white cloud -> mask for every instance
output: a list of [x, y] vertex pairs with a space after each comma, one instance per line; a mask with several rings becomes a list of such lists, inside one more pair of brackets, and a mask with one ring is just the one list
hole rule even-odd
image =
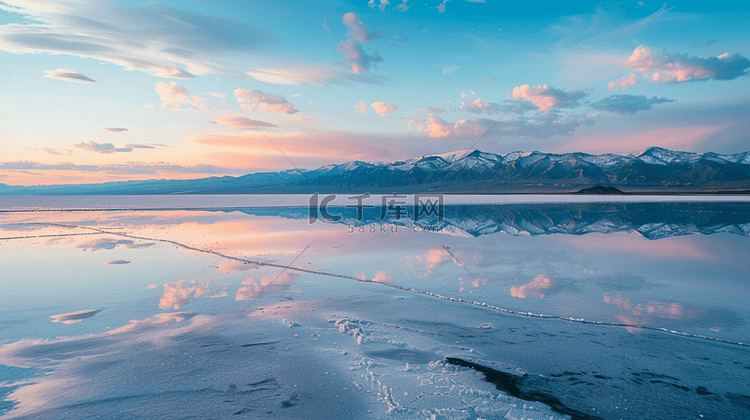
[[443, 2], [437, 6], [438, 12], [439, 13], [443, 14], [446, 10], [446, 3], [451, 0], [443, 0]]
[[69, 55], [91, 58], [162, 77], [184, 79], [206, 74], [243, 75], [226, 64], [213, 58], [222, 53], [245, 54], [274, 40], [274, 36], [266, 31], [241, 24], [233, 20], [223, 19], [149, 2], [139, 6], [127, 6], [112, 2], [93, 0], [66, 0], [44, 1], [4, 0], [4, 11], [21, 15], [25, 18], [22, 22], [0, 25], [0, 50], [16, 54], [37, 54]]
[[649, 47], [641, 45], [636, 48], [628, 59], [620, 65], [638, 72], [655, 72], [651, 77], [651, 82], [671, 84], [712, 79], [719, 80], [732, 80], [745, 75], [750, 67], [750, 60], [738, 54], [725, 53], [716, 57], [702, 58], [676, 54], [655, 54]]
[[359, 101], [358, 103], [354, 105], [355, 111], [360, 113], [365, 114], [367, 110], [367, 106], [363, 101]]
[[633, 86], [639, 83], [638, 77], [634, 73], [630, 73], [629, 75], [613, 81], [610, 81], [608, 85], [608, 89], [615, 89], [624, 90], [631, 86]]
[[191, 95], [186, 88], [174, 82], [164, 83], [166, 82], [158, 82], [155, 86], [155, 91], [159, 94], [162, 101], [161, 108], [163, 109], [182, 110], [181, 104], [189, 105], [187, 109], [201, 111], [207, 111], [208, 107], [205, 103], [205, 98], [202, 98], [196, 95]]
[[448, 66], [443, 69], [442, 74], [449, 74], [454, 72], [458, 70], [458, 67], [454, 66]]
[[382, 102], [378, 101], [379, 102], [372, 103], [371, 105], [375, 112], [380, 115], [383, 116], [387, 114], [395, 111], [398, 110], [398, 106], [390, 104], [386, 104]]
[[244, 110], [251, 112], [256, 110], [263, 111], [290, 114], [301, 112], [295, 108], [293, 104], [281, 97], [273, 94], [268, 94], [256, 89], [235, 89], [234, 94]]
[[[44, 77], [74, 82], [83, 83], [92, 83], [96, 82], [96, 81], [84, 75], [69, 69], [60, 68], [55, 70], [46, 70]], [[0, 44], [0, 49], [2, 49], [1, 46]]]

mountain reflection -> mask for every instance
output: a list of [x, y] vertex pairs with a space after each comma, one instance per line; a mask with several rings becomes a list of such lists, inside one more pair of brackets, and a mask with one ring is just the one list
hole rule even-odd
[[[357, 219], [356, 208], [335, 207], [327, 210], [332, 216], [342, 216], [336, 223], [351, 226], [391, 224], [409, 228], [422, 227], [443, 233], [475, 237], [500, 232], [512, 235], [544, 235], [555, 234], [578, 235], [593, 233], [637, 232], [651, 240], [684, 235], [726, 233], [750, 236], [750, 205], [743, 203], [593, 203], [482, 205], [445, 205], [443, 219], [439, 221], [437, 216], [420, 217], [418, 221], [414, 221], [411, 209], [399, 218], [389, 214], [381, 219], [382, 207], [364, 208], [362, 221]], [[245, 214], [259, 216], [275, 216], [293, 219], [308, 219], [308, 208], [259, 208], [238, 210]], [[317, 219], [314, 223], [326, 223]]]

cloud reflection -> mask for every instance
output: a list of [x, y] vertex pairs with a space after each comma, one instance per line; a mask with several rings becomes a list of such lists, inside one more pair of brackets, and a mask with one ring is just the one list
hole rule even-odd
[[89, 318], [95, 315], [103, 309], [90, 309], [74, 312], [50, 316], [52, 318], [52, 322], [54, 323], [73, 324], [78, 323], [87, 318]]
[[540, 274], [530, 282], [520, 286], [513, 286], [510, 291], [512, 297], [523, 298], [531, 297], [538, 298], [544, 298], [544, 290], [553, 288], [555, 285], [550, 279], [541, 274]]
[[131, 240], [117, 240], [109, 238], [102, 238], [86, 242], [78, 245], [75, 247], [85, 251], [88, 250], [94, 251], [101, 250], [110, 250], [115, 248], [120, 245], [122, 245], [130, 249], [147, 248], [155, 245], [155, 243], [136, 243]]
[[267, 294], [284, 290], [294, 282], [296, 275], [286, 272], [274, 277], [262, 277], [261, 279], [249, 278], [240, 284], [244, 285], [237, 290], [235, 301], [254, 300], [259, 299]]

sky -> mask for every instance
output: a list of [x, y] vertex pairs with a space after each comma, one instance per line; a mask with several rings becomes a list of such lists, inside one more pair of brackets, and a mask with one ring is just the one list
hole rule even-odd
[[186, 179], [316, 167], [350, 161], [393, 161], [472, 148], [500, 154], [518, 151], [607, 153], [630, 154], [652, 146], [692, 152], [736, 153], [750, 151], [750, 30], [750, 6], [739, 2], [647, 1], [597, 2], [510, 2], [490, 0], [227, 1], [197, 1], [0, 0], [0, 183], [15, 185], [88, 183], [138, 179]]

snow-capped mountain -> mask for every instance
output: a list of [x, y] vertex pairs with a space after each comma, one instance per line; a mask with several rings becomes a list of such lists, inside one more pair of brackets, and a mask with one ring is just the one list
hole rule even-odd
[[196, 180], [183, 180], [135, 181], [85, 185], [13, 187], [0, 184], [0, 195], [132, 194], [203, 193], [271, 193], [364, 192], [377, 193], [435, 191], [447, 193], [570, 192], [596, 185], [614, 186], [627, 191], [684, 192], [708, 192], [721, 190], [742, 191], [750, 190], [750, 152], [729, 155], [682, 152], [653, 147], [632, 155], [569, 153], [563, 154], [514, 152], [503, 155], [471, 150], [425, 156], [395, 162], [371, 162], [355, 161], [328, 165], [312, 170], [292, 170], [280, 172], [250, 174], [239, 177], [214, 177]]

